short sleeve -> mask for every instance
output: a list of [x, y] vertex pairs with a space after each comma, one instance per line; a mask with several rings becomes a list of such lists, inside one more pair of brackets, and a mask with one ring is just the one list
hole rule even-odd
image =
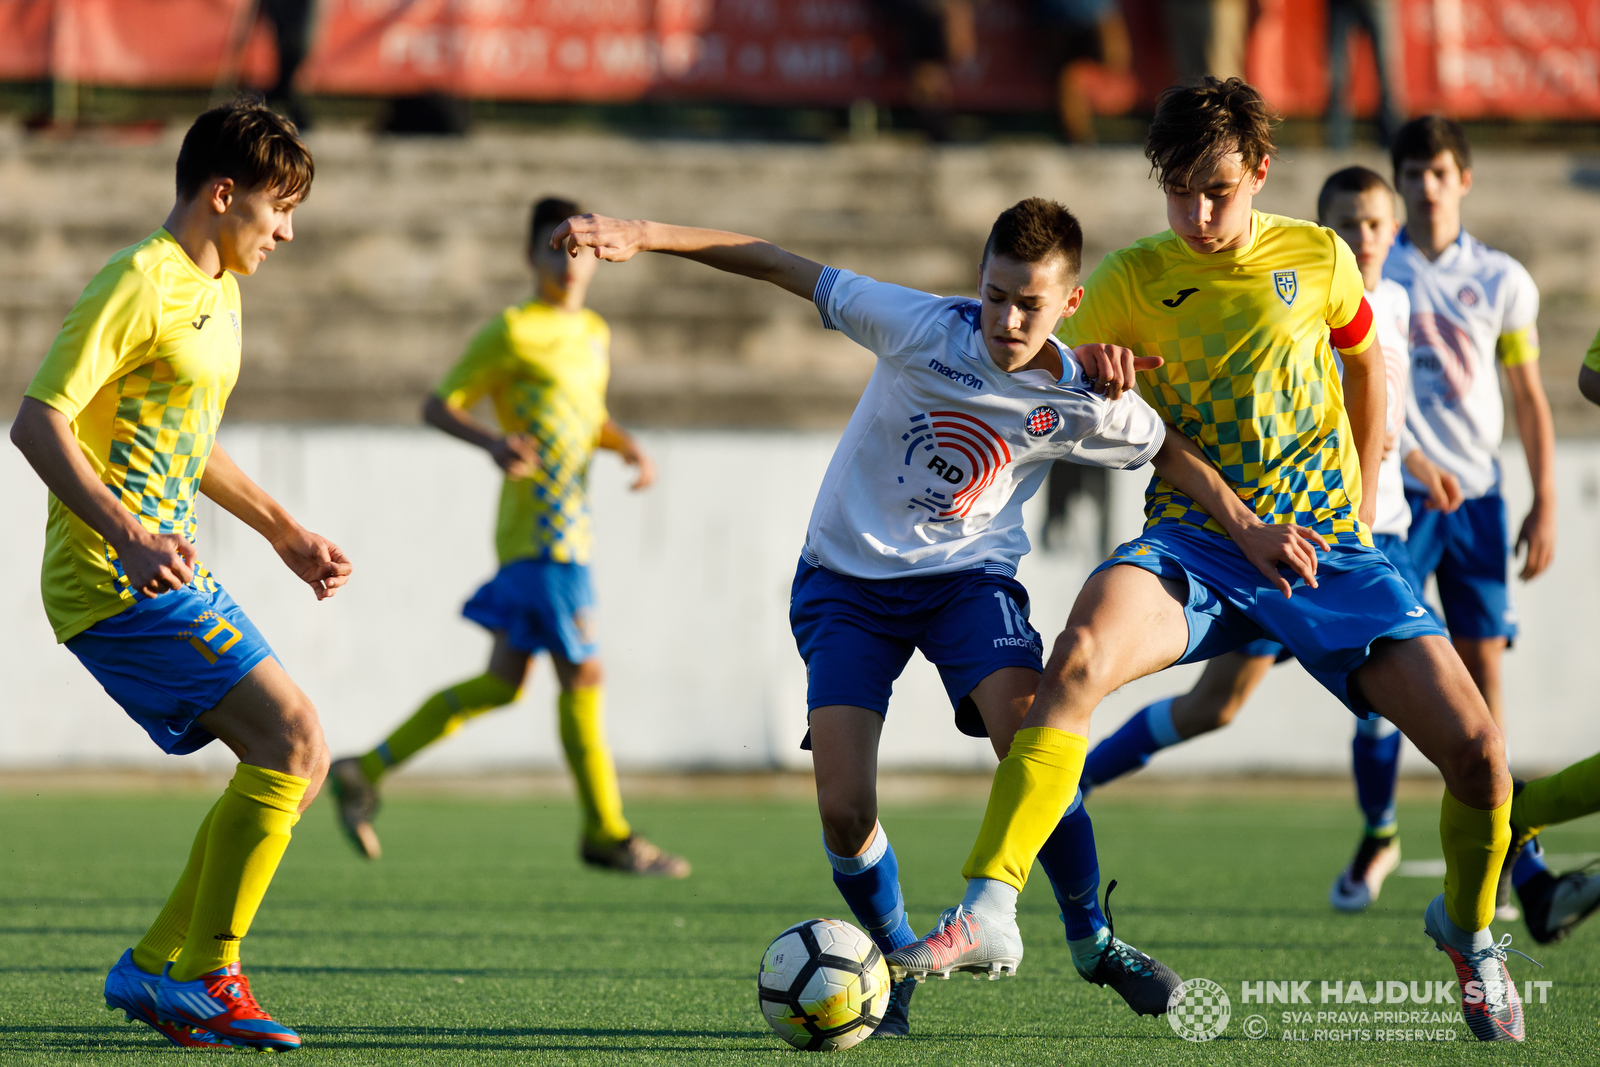
[[512, 352], [506, 315], [500, 314], [488, 323], [472, 340], [463, 356], [450, 370], [435, 390], [435, 394], [452, 407], [469, 408], [506, 378], [508, 365]]
[[1128, 303], [1122, 277], [1115, 257], [1108, 256], [1084, 283], [1084, 295], [1076, 312], [1064, 320], [1055, 335], [1069, 347], [1092, 343], [1113, 344], [1131, 348], [1138, 339], [1128, 325]]
[[141, 271], [126, 265], [109, 267], [93, 279], [67, 317], [25, 394], [54, 408], [73, 420], [106, 383], [149, 360], [155, 349], [161, 330], [161, 298], [152, 280]]
[[1538, 289], [1531, 276], [1521, 264], [1513, 263], [1506, 279], [1508, 289], [1500, 333], [1496, 343], [1496, 353], [1501, 363], [1509, 368], [1538, 360], [1540, 353], [1540, 345], [1536, 322], [1538, 316], [1540, 300]]
[[952, 305], [953, 299], [879, 281], [834, 267], [825, 267], [814, 291], [813, 299], [825, 328], [839, 331], [881, 358], [899, 355], [915, 347], [933, 326], [941, 313]]
[[1376, 320], [1365, 296], [1364, 284], [1353, 254], [1345, 241], [1331, 230], [1323, 229], [1333, 244], [1334, 262], [1325, 317], [1325, 321], [1330, 330], [1330, 344], [1343, 355], [1357, 355], [1369, 348], [1376, 337]]
[[1111, 469], [1132, 469], [1149, 462], [1160, 448], [1165, 439], [1166, 425], [1156, 412], [1134, 391], [1125, 392], [1114, 402], [1095, 398], [1103, 407], [1103, 414], [1094, 433], [1079, 440], [1068, 454], [1069, 460], [1087, 465]]
[[1596, 336], [1589, 348], [1583, 361], [1583, 366], [1591, 370], [1600, 372], [1600, 332], [1597, 332]]

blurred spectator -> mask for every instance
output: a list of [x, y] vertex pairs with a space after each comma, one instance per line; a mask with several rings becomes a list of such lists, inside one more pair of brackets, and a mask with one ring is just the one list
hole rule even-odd
[[1164, 0], [1170, 46], [1178, 82], [1191, 85], [1207, 73], [1225, 80], [1231, 77], [1245, 77], [1245, 47], [1249, 21], [1249, 0]]
[[1329, 99], [1326, 119], [1330, 146], [1341, 148], [1349, 147], [1353, 134], [1353, 118], [1349, 103], [1349, 39], [1352, 31], [1359, 28], [1366, 31], [1373, 44], [1378, 70], [1380, 90], [1379, 135], [1383, 145], [1388, 148], [1392, 137], [1405, 120], [1403, 58], [1396, 23], [1396, 5], [1390, 0], [1328, 0], [1328, 47]]
[[1041, 49], [1055, 81], [1058, 116], [1064, 140], [1077, 143], [1095, 143], [1094, 114], [1123, 114], [1133, 105], [1137, 89], [1131, 73], [1132, 62], [1130, 36], [1117, 0], [1031, 0], [1030, 13], [1040, 30]]
[[312, 122], [310, 113], [294, 84], [295, 77], [306, 56], [309, 46], [315, 11], [315, 0], [259, 0], [259, 15], [273, 26], [278, 56], [278, 77], [276, 83], [265, 92], [266, 103], [288, 116], [301, 131], [309, 130]]
[[899, 37], [901, 61], [906, 64], [911, 102], [920, 126], [933, 141], [949, 141], [949, 114], [953, 96], [952, 69], [970, 62], [976, 54], [976, 32], [974, 3], [970, 0], [873, 0], [877, 11]]

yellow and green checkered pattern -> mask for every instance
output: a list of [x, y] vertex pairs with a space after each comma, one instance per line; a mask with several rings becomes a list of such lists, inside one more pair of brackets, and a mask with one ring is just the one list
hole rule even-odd
[[525, 553], [559, 562], [586, 562], [593, 537], [586, 487], [589, 467], [599, 429], [563, 391], [524, 379], [509, 386], [509, 404], [523, 430], [536, 440], [541, 465], [527, 481], [507, 484], [507, 493], [527, 493], [534, 504], [532, 522], [523, 524], [519, 535], [527, 538]]

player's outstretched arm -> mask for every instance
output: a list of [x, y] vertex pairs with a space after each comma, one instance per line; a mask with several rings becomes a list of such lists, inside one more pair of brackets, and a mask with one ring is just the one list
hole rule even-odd
[[1317, 568], [1316, 549], [1328, 550], [1328, 544], [1316, 531], [1292, 524], [1265, 524], [1238, 496], [1217, 469], [1185, 435], [1169, 426], [1164, 442], [1151, 462], [1159, 475], [1215, 518], [1246, 556], [1286, 599], [1292, 596], [1292, 585], [1278, 568], [1287, 567], [1315, 589]]
[[201, 492], [266, 538], [289, 568], [311, 587], [319, 601], [330, 597], [347, 582], [353, 570], [352, 565], [339, 547], [327, 539], [304, 528], [236, 465], [221, 446], [214, 443], [200, 485]]
[[508, 477], [515, 479], [530, 478], [540, 465], [540, 460], [532, 438], [523, 434], [500, 435], [482, 426], [466, 411], [449, 403], [437, 395], [430, 395], [423, 406], [423, 417], [425, 422], [467, 443], [486, 450]]
[[636, 440], [616, 422], [608, 419], [601, 427], [598, 447], [619, 453], [624, 462], [635, 468], [635, 480], [630, 488], [634, 491], [644, 490], [654, 483], [656, 475], [655, 464], [649, 455], [640, 448]]
[[1505, 367], [1513, 398], [1513, 405], [1534, 491], [1533, 504], [1520, 529], [1514, 551], [1527, 550], [1520, 576], [1525, 582], [1539, 575], [1553, 562], [1556, 538], [1556, 503], [1553, 420], [1540, 375], [1538, 360], [1531, 361]]
[[721, 270], [772, 283], [808, 301], [812, 299], [824, 266], [760, 239], [731, 232], [673, 225], [644, 220], [620, 220], [598, 215], [578, 215], [564, 221], [551, 235], [551, 248], [563, 247], [574, 257], [587, 247], [601, 260], [624, 262], [641, 252], [657, 252], [687, 258]]
[[182, 535], [150, 533], [95, 474], [73, 434], [67, 415], [36, 399], [25, 397], [10, 431], [10, 438], [49, 489], [70, 511], [108, 541], [115, 551], [132, 588], [150, 597], [185, 586], [193, 578], [194, 548]]

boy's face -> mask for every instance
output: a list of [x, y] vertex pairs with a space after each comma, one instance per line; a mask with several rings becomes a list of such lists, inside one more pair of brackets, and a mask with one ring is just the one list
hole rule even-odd
[[209, 196], [212, 207], [218, 214], [217, 245], [223, 269], [242, 275], [252, 275], [278, 243], [293, 240], [292, 215], [301, 198], [285, 196], [276, 186], [240, 191], [230, 178], [213, 179], [202, 191], [202, 196]]
[[1454, 155], [1446, 149], [1430, 159], [1409, 158], [1402, 161], [1397, 174], [1398, 191], [1406, 206], [1407, 218], [1413, 222], [1423, 221], [1433, 227], [1459, 225], [1460, 201], [1469, 193], [1472, 183], [1471, 169], [1461, 170]]
[[980, 327], [987, 351], [997, 366], [1006, 371], [1016, 370], [1035, 358], [1064, 316], [1075, 312], [1083, 292], [1064, 257], [1056, 255], [1034, 264], [1002, 254], [992, 254], [980, 265]]
[[1381, 276], [1382, 266], [1398, 230], [1393, 197], [1386, 189], [1378, 188], [1362, 192], [1341, 192], [1329, 199], [1325, 215], [1318, 220], [1335, 231], [1351, 248], [1369, 290]]
[[600, 262], [596, 256], [585, 252], [574, 257], [567, 254], [564, 249], [551, 249], [550, 238], [558, 223], [540, 229], [528, 251], [528, 260], [535, 273], [541, 297], [552, 302], [558, 301], [572, 291], [585, 289], [594, 275]]
[[1212, 168], [1196, 172], [1187, 185], [1165, 188], [1169, 225], [1196, 253], [1209, 254], [1242, 246], [1249, 240], [1253, 197], [1264, 185], [1270, 161], [1265, 157], [1254, 170], [1247, 170], [1241, 152], [1226, 153]]

